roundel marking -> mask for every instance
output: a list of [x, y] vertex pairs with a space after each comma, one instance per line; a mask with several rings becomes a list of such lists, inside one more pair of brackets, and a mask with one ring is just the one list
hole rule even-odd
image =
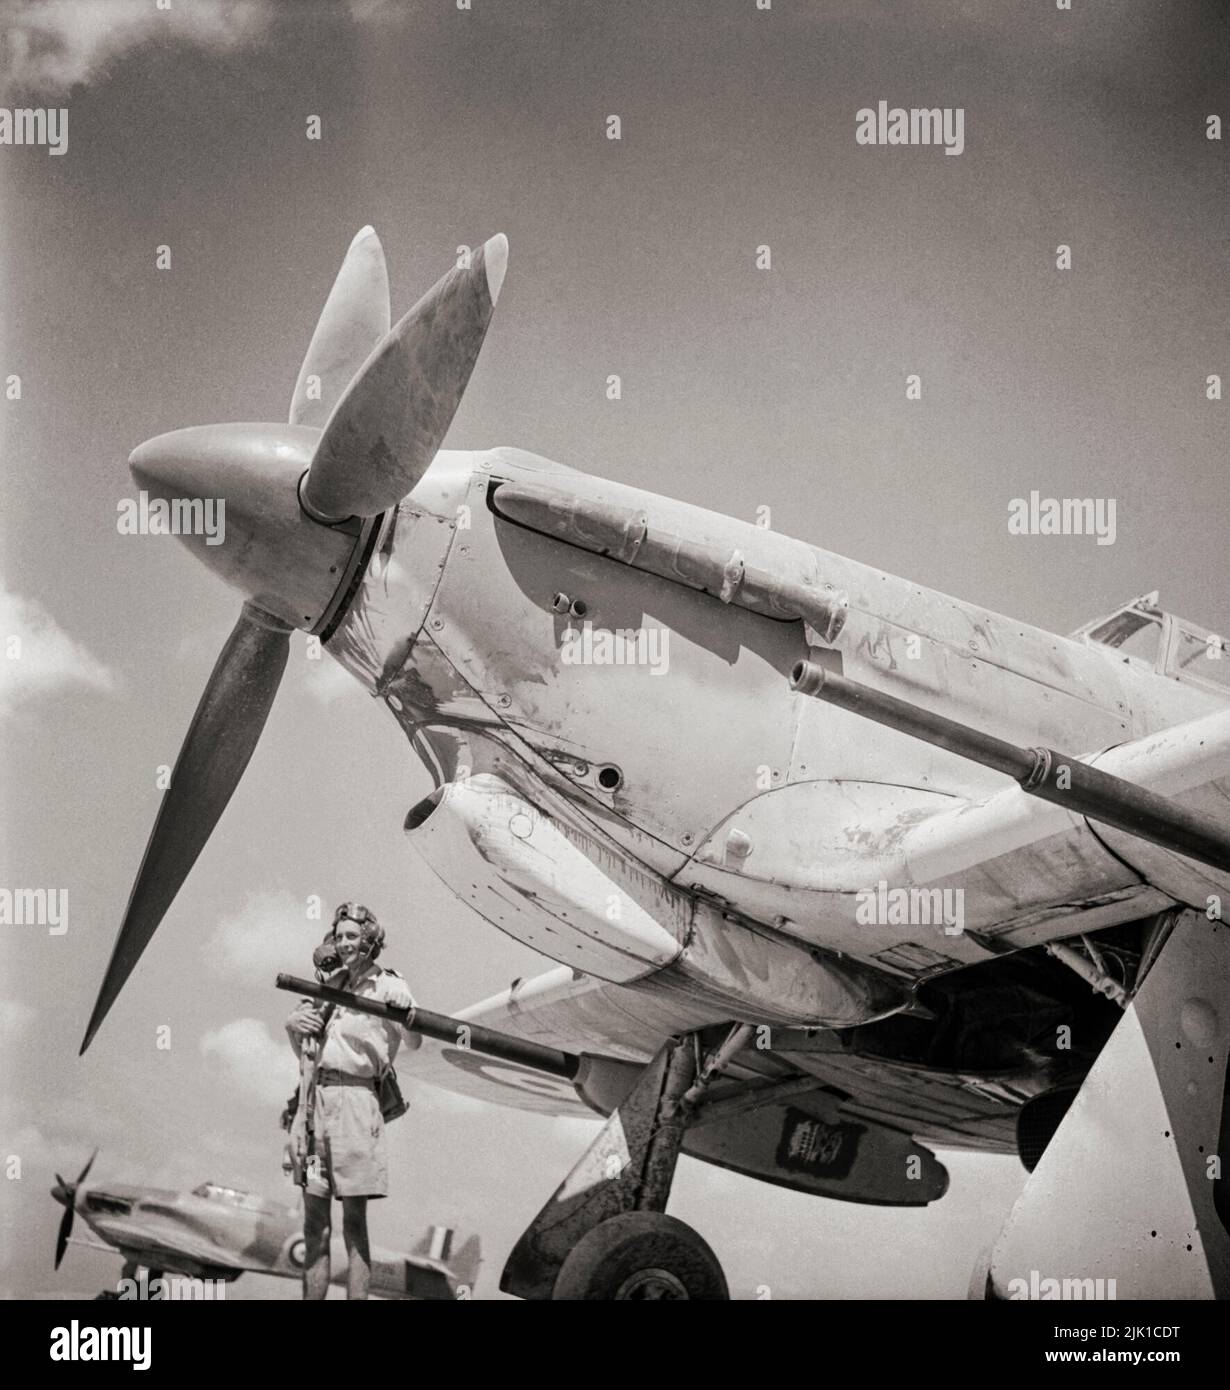
[[565, 1079], [543, 1074], [515, 1063], [496, 1061], [463, 1049], [445, 1049], [441, 1054], [450, 1064], [494, 1084], [549, 1099], [576, 1103], [577, 1097], [574, 1086]]

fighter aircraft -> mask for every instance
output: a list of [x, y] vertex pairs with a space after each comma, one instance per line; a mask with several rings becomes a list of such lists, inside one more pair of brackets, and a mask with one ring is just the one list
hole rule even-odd
[[[1230, 1193], [1212, 1156], [1230, 1153], [1224, 1097], [1230, 1012], [1230, 941], [1219, 910], [1230, 885], [1230, 664], [1222, 638], [1141, 598], [1062, 637], [771, 530], [509, 448], [442, 450], [505, 279], [508, 243], [499, 235], [459, 260], [392, 328], [382, 245], [367, 227], [352, 242], [316, 327], [283, 423], [206, 424], [150, 438], [129, 459], [138, 487], [178, 505], [226, 498], [226, 544], [188, 533], [182, 542], [245, 599], [193, 719], [153, 830], [82, 1047], [88, 1045], [199, 855], [244, 770], [273, 704], [295, 628], [314, 636], [396, 719], [436, 786], [404, 819], [409, 844], [477, 915], [558, 964], [464, 1011], [456, 1040], [433, 1038], [413, 1058], [417, 1074], [446, 1087], [544, 1113], [606, 1115], [603, 1131], [528, 1228], [506, 1264], [501, 1287], [528, 1298], [726, 1298], [725, 1275], [703, 1237], [664, 1213], [678, 1152], [782, 1187], [856, 1202], [911, 1206], [937, 1201], [948, 1182], [935, 1148], [1019, 1153], [1033, 1172], [978, 1285], [1001, 1298], [1021, 1271], [1118, 1275], [1119, 1296], [1205, 1297], [1230, 1291]], [[469, 1027], [501, 1035], [485, 1053], [469, 1045]]]
[[[187, 1193], [141, 1186], [85, 1183], [96, 1154], [89, 1159], [73, 1183], [59, 1176], [51, 1194], [64, 1208], [56, 1243], [55, 1266], [58, 1270], [70, 1242], [123, 1255], [122, 1292], [105, 1290], [99, 1298], [161, 1295], [156, 1283], [170, 1273], [194, 1280], [233, 1282], [246, 1271], [299, 1280], [304, 1266], [302, 1207], [271, 1202], [256, 1194], [207, 1181]], [[452, 1230], [432, 1226], [408, 1255], [372, 1247], [371, 1294], [382, 1299], [446, 1301], [458, 1297], [458, 1289], [472, 1290], [480, 1262], [479, 1236], [473, 1235], [454, 1252]], [[332, 1284], [345, 1285], [347, 1260], [340, 1237], [331, 1252]], [[98, 1240], [84, 1241], [71, 1236], [78, 1212]]]

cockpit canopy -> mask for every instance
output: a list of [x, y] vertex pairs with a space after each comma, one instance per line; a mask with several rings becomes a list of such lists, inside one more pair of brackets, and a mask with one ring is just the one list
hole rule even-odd
[[1153, 591], [1134, 600], [1107, 616], [1096, 619], [1073, 632], [1072, 636], [1089, 644], [1115, 649], [1124, 659], [1179, 680], [1230, 696], [1230, 643], [1219, 634], [1159, 609], [1159, 592]]
[[243, 1209], [257, 1211], [266, 1210], [266, 1204], [260, 1195], [206, 1181], [193, 1190], [193, 1195]]

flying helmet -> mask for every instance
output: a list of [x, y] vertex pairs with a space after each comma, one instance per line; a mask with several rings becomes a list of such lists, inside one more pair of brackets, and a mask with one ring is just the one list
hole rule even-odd
[[385, 933], [374, 914], [363, 905], [353, 902], [343, 902], [335, 911], [331, 930], [326, 939], [326, 944], [334, 940], [337, 927], [342, 920], [351, 920], [360, 926], [360, 954], [373, 961], [378, 957], [385, 943]]

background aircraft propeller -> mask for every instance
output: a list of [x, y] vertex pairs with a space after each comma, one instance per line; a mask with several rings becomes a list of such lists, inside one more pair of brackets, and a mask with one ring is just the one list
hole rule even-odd
[[97, 1155], [97, 1148], [91, 1155], [74, 1183], [69, 1184], [56, 1172], [57, 1186], [52, 1189], [52, 1196], [66, 1207], [60, 1224], [56, 1244], [54, 1268], [58, 1269], [65, 1254], [73, 1226], [75, 1211], [75, 1197], [77, 1189], [85, 1180]]

